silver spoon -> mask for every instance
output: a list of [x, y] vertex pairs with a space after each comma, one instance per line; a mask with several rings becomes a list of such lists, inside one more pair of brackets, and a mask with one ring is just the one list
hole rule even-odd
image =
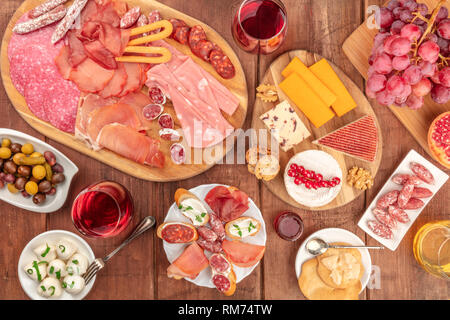
[[384, 249], [384, 247], [382, 246], [357, 246], [335, 245], [330, 245], [323, 240], [319, 238], [314, 238], [310, 240], [306, 243], [306, 248], [309, 253], [313, 255], [317, 255], [325, 253], [329, 248], [357, 248], [376, 249]]

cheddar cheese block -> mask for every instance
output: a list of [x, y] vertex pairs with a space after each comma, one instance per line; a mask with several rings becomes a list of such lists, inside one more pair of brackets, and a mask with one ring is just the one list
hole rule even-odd
[[294, 57], [287, 67], [282, 71], [282, 75], [286, 78], [293, 72], [297, 73], [311, 88], [320, 98], [324, 102], [326, 106], [330, 106], [337, 101], [337, 97], [328, 87], [324, 85], [322, 81], [317, 78], [304, 64], [298, 57]]
[[297, 106], [315, 126], [317, 129], [334, 117], [334, 113], [324, 103], [319, 97], [296, 72], [290, 74], [287, 78], [280, 83], [279, 86], [282, 90]]
[[272, 135], [280, 145], [281, 149], [286, 152], [305, 139], [310, 136], [310, 133], [288, 101], [283, 101], [275, 107], [263, 114], [260, 118], [270, 131]]
[[350, 111], [358, 105], [356, 103], [342, 82], [334, 71], [330, 65], [325, 59], [322, 59], [316, 63], [309, 68], [312, 73], [318, 78], [337, 96], [337, 100], [331, 105], [333, 109], [339, 117]]

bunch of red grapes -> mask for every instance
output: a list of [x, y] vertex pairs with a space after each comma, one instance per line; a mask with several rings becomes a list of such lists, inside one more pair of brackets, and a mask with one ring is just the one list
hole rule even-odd
[[393, 105], [401, 107], [406, 106], [415, 110], [423, 106], [425, 97], [429, 92], [436, 103], [446, 103], [450, 98], [450, 19], [448, 19], [448, 9], [441, 5], [446, 1], [441, 1], [434, 10], [430, 11], [426, 5], [412, 0], [391, 0], [386, 6], [380, 9], [375, 16], [376, 21], [381, 29], [374, 39], [374, 44], [369, 61], [370, 67], [368, 73], [368, 79], [366, 89], [367, 96], [376, 99], [380, 104], [388, 106]]

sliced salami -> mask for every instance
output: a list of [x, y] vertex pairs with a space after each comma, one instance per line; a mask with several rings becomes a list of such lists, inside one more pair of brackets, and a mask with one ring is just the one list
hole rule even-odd
[[184, 45], [188, 43], [188, 40], [190, 28], [186, 26], [178, 26], [174, 31], [173, 35], [173, 39], [180, 43]]
[[172, 18], [173, 19], [169, 19], [169, 21], [172, 25], [173, 27], [173, 31], [171, 35], [172, 39], [175, 33], [175, 30], [179, 27], [183, 27], [183, 26], [187, 27], [187, 25], [183, 20]]
[[167, 113], [165, 113], [160, 115], [158, 122], [162, 129], [163, 128], [170, 129], [174, 129], [174, 121], [171, 115]]
[[212, 50], [209, 59], [212, 65], [216, 71], [222, 78], [226, 79], [230, 79], [234, 77], [235, 75], [235, 70], [234, 66], [228, 56], [227, 56], [220, 50]]
[[[162, 19], [162, 17], [159, 11], [158, 10], [154, 10], [150, 12], [148, 16], [148, 23], [150, 23], [150, 24], [155, 22], [163, 20]], [[161, 30], [161, 28], [148, 32], [151, 34], [155, 34], [160, 32]]]
[[160, 88], [156, 87], [152, 87], [150, 88], [149, 89], [149, 96], [154, 103], [164, 105], [166, 102], [166, 97]]
[[230, 270], [231, 266], [231, 265], [227, 259], [221, 254], [214, 254], [210, 257], [209, 262], [211, 267], [213, 271], [213, 273], [226, 273]]
[[383, 224], [375, 220], [369, 220], [367, 223], [369, 229], [377, 235], [383, 238], [388, 239], [392, 239], [393, 235], [392, 231], [390, 228]]
[[388, 211], [391, 216], [401, 223], [406, 223], [410, 221], [408, 214], [402, 209], [392, 205], [388, 207]]
[[213, 231], [217, 234], [218, 238], [219, 241], [223, 241], [225, 239], [226, 235], [225, 229], [223, 224], [222, 222], [216, 214], [212, 213], [210, 213], [210, 218], [209, 223]]
[[146, 106], [141, 110], [145, 119], [150, 121], [155, 120], [161, 115], [164, 110], [164, 108], [162, 105], [158, 104], [150, 104]]
[[159, 131], [159, 134], [162, 139], [174, 142], [178, 142], [181, 138], [181, 134], [177, 131], [173, 129], [168, 128], [164, 128]]
[[231, 287], [231, 283], [229, 279], [225, 276], [220, 274], [217, 274], [212, 277], [212, 281], [215, 286], [220, 292], [224, 292], [228, 291]]
[[393, 190], [380, 197], [378, 201], [376, 207], [380, 209], [382, 209], [386, 208], [390, 205], [396, 202], [397, 202], [398, 197], [399, 195], [399, 191], [397, 190]]
[[203, 60], [207, 62], [211, 61], [210, 60], [210, 54], [214, 47], [214, 45], [211, 41], [205, 40], [200, 40], [196, 45], [196, 49], [191, 49], [194, 54]]
[[430, 171], [424, 166], [416, 162], [411, 162], [410, 165], [411, 170], [417, 175], [420, 179], [429, 184], [434, 184], [434, 178]]
[[188, 42], [192, 52], [196, 51], [197, 49], [197, 44], [202, 40], [207, 40], [207, 38], [206, 34], [204, 30], [200, 25], [195, 25], [197, 26], [194, 26], [190, 29]]
[[176, 143], [177, 144], [173, 144], [170, 149], [171, 158], [174, 163], [178, 165], [185, 163], [186, 159], [186, 154], [184, 146], [180, 144]]
[[424, 206], [424, 202], [420, 199], [414, 198], [410, 198], [410, 199], [403, 209], [408, 210], [415, 210], [420, 208]]
[[378, 209], [376, 208], [372, 210], [372, 212], [375, 218], [381, 223], [391, 228], [395, 228], [397, 225], [397, 223], [393, 216], [392, 216], [387, 212], [384, 210]]

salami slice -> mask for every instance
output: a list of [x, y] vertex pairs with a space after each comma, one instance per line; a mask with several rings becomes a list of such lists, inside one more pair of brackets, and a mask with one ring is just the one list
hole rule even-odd
[[377, 221], [373, 220], [369, 220], [367, 223], [369, 229], [375, 234], [383, 238], [388, 239], [392, 239], [393, 235], [392, 231], [390, 228], [383, 224]]
[[380, 209], [382, 209], [386, 208], [390, 205], [396, 202], [397, 202], [398, 197], [399, 195], [399, 191], [397, 190], [393, 190], [380, 197], [378, 201], [376, 207]]
[[395, 228], [397, 225], [395, 218], [389, 213], [384, 210], [378, 209], [376, 208], [372, 210], [372, 212], [375, 218], [381, 223], [391, 228]]
[[421, 184], [423, 182], [418, 177], [414, 175], [404, 174], [397, 174], [392, 177], [392, 181], [397, 184], [402, 185], [406, 183], [409, 180], [416, 186]]
[[183, 45], [188, 43], [188, 40], [190, 28], [186, 26], [180, 26], [176, 28], [173, 34], [173, 39], [180, 43], [180, 44], [184, 44]]
[[207, 40], [207, 38], [206, 34], [204, 30], [200, 25], [195, 25], [197, 26], [194, 26], [190, 29], [188, 42], [192, 52], [196, 51], [198, 42], [202, 40]]
[[231, 266], [231, 265], [227, 259], [221, 254], [214, 254], [210, 257], [209, 262], [211, 267], [214, 273], [226, 273], [230, 270]]
[[162, 139], [170, 141], [175, 142], [179, 141], [181, 138], [181, 134], [177, 131], [173, 129], [168, 128], [164, 128], [159, 131], [159, 134]]
[[121, 18], [120, 23], [120, 28], [123, 29], [127, 29], [133, 26], [138, 20], [141, 15], [141, 8], [137, 6], [132, 8]]
[[218, 238], [219, 241], [223, 241], [225, 239], [226, 235], [225, 229], [223, 224], [222, 222], [216, 214], [212, 213], [210, 213], [210, 218], [209, 223], [213, 231], [217, 234]]
[[196, 44], [196, 48], [191, 50], [194, 54], [203, 60], [207, 62], [211, 61], [210, 60], [210, 54], [214, 47], [214, 45], [211, 41], [205, 40], [201, 40]]
[[[148, 16], [148, 23], [150, 23], [150, 24], [155, 22], [163, 20], [162, 19], [162, 17], [159, 11], [158, 10], [154, 10], [150, 12]], [[155, 34], [160, 32], [161, 30], [161, 28], [160, 28], [153, 30], [148, 33], [152, 34]]]
[[149, 89], [149, 96], [154, 103], [164, 105], [166, 102], [166, 97], [160, 88], [156, 87], [152, 87], [150, 88]]
[[211, 229], [204, 226], [202, 226], [197, 228], [198, 234], [204, 239], [209, 242], [214, 242], [216, 241], [218, 237], [216, 233], [212, 230]]
[[186, 154], [184, 146], [180, 144], [176, 143], [177, 144], [173, 144], [170, 149], [171, 158], [174, 163], [180, 165], [186, 162]]
[[416, 162], [411, 162], [410, 165], [411, 170], [417, 175], [420, 179], [429, 184], [434, 184], [434, 178], [430, 171], [424, 166]]
[[171, 115], [167, 113], [163, 113], [159, 118], [158, 122], [162, 129], [163, 128], [170, 129], [174, 129], [174, 121]]
[[179, 27], [183, 27], [183, 26], [187, 27], [187, 25], [184, 21], [179, 19], [172, 18], [168, 20], [172, 25], [173, 27], [173, 31], [171, 35], [172, 39], [175, 33], [175, 30]]
[[217, 274], [212, 277], [212, 281], [213, 283], [220, 292], [224, 292], [228, 291], [231, 287], [231, 283], [229, 279], [225, 276], [220, 274]]
[[151, 121], [156, 119], [161, 115], [164, 110], [164, 108], [162, 105], [158, 104], [150, 104], [146, 106], [141, 110], [145, 119]]
[[388, 211], [391, 216], [401, 223], [406, 223], [410, 221], [408, 214], [402, 209], [392, 205], [388, 207]]
[[234, 77], [235, 75], [235, 70], [234, 66], [228, 56], [225, 55], [222, 51], [216, 50], [212, 50], [209, 59], [212, 65], [216, 71], [222, 78], [226, 79], [230, 79]]
[[161, 236], [163, 240], [169, 243], [185, 243], [189, 241], [194, 238], [195, 232], [193, 228], [185, 224], [181, 223], [172, 223], [165, 225], [161, 232]]

